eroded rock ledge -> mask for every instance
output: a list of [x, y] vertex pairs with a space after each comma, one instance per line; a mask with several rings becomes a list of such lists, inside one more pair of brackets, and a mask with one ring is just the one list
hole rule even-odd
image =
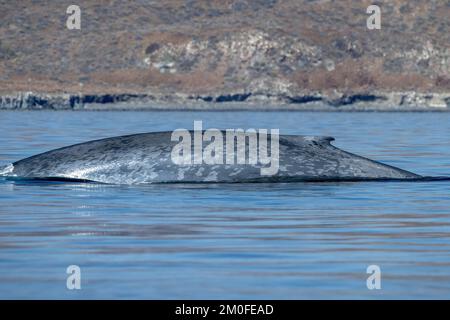
[[226, 109], [257, 110], [299, 110], [342, 111], [346, 110], [353, 111], [450, 111], [450, 93], [435, 93], [396, 92], [386, 93], [380, 92], [368, 93], [342, 94], [336, 93], [325, 95], [320, 93], [291, 95], [283, 94], [265, 94], [248, 92], [238, 93], [221, 93], [213, 95], [173, 94], [150, 93], [146, 94], [138, 93], [108, 94], [53, 94], [49, 93], [17, 92], [18, 93], [0, 95], [0, 110], [157, 110], [222, 110]]

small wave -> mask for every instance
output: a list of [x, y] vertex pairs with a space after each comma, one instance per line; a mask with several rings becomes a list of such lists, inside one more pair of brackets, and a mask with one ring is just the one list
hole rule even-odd
[[11, 163], [9, 164], [4, 166], [0, 166], [0, 176], [12, 176], [11, 172], [12, 173], [14, 169], [14, 165]]

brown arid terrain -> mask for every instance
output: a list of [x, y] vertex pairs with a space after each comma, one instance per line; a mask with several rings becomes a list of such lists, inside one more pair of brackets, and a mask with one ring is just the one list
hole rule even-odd
[[[0, 0], [0, 108], [87, 108], [91, 106], [134, 106], [164, 103], [190, 106], [242, 103], [250, 107], [292, 105], [299, 108], [341, 107], [366, 108], [371, 106], [401, 109], [419, 108], [450, 109], [450, 0], [390, 0], [386, 1], [314, 0], [170, 0], [159, 1], [87, 0], [17, 0]], [[66, 8], [73, 3], [81, 7], [81, 30], [68, 30]], [[366, 7], [376, 3], [381, 9], [381, 30], [368, 30]]]

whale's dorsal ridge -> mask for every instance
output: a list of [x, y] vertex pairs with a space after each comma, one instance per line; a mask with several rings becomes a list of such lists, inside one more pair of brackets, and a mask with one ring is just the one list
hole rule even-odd
[[[0, 166], [0, 174], [25, 178], [66, 178], [107, 183], [129, 184], [187, 182], [218, 182], [229, 183], [233, 182], [276, 181], [353, 181], [382, 179], [418, 179], [418, 175], [347, 152], [330, 144], [335, 140], [332, 136], [266, 134], [258, 137], [259, 148], [266, 138], [266, 150], [265, 155], [270, 161], [270, 167], [264, 168], [276, 169], [272, 176], [267, 177], [258, 166], [252, 165], [245, 166], [236, 162], [209, 165], [203, 160], [198, 164], [193, 162], [195, 158], [190, 155], [190, 163], [179, 165], [174, 161], [173, 151], [178, 142], [172, 140], [170, 131], [122, 136], [91, 141], [53, 150], [18, 161], [7, 167]], [[250, 147], [253, 140], [245, 138], [245, 151], [250, 159]], [[239, 151], [239, 140], [233, 138], [235, 150]], [[207, 145], [202, 143], [202, 159], [205, 154]], [[222, 161], [227, 154], [227, 150], [222, 148]], [[259, 149], [256, 156], [262, 156]], [[194, 153], [196, 143], [194, 138]], [[270, 157], [268, 154], [270, 144]]]
[[330, 144], [333, 141], [335, 141], [335, 138], [330, 136], [320, 136], [316, 138], [319, 143], [326, 143]]
[[331, 142], [335, 140], [335, 138], [330, 136], [304, 136], [304, 140], [309, 141], [315, 142], [321, 144], [331, 144]]

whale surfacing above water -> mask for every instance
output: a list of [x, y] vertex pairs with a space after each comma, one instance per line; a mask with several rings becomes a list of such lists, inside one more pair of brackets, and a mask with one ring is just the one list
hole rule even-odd
[[[173, 162], [173, 150], [180, 141], [173, 141], [172, 132], [156, 132], [116, 137], [86, 142], [42, 153], [13, 163], [7, 175], [23, 178], [38, 179], [72, 179], [117, 184], [174, 183], [197, 183], [274, 182], [392, 180], [406, 180], [419, 179], [419, 175], [347, 152], [335, 147], [331, 143], [335, 138], [327, 137], [284, 135], [277, 135], [278, 147], [277, 171], [272, 175], [261, 175], [261, 169], [268, 164], [254, 163], [250, 164], [247, 156], [247, 163], [231, 164], [225, 161], [227, 152], [236, 151], [237, 142], [233, 150], [225, 148], [225, 135], [222, 142], [223, 163], [206, 164], [205, 162], [184, 164], [178, 164]], [[249, 155], [249, 139], [244, 138], [246, 148], [245, 155]], [[200, 150], [205, 152], [207, 147], [204, 142]], [[269, 142], [271, 134], [266, 134]], [[260, 138], [261, 133], [255, 134]]]

